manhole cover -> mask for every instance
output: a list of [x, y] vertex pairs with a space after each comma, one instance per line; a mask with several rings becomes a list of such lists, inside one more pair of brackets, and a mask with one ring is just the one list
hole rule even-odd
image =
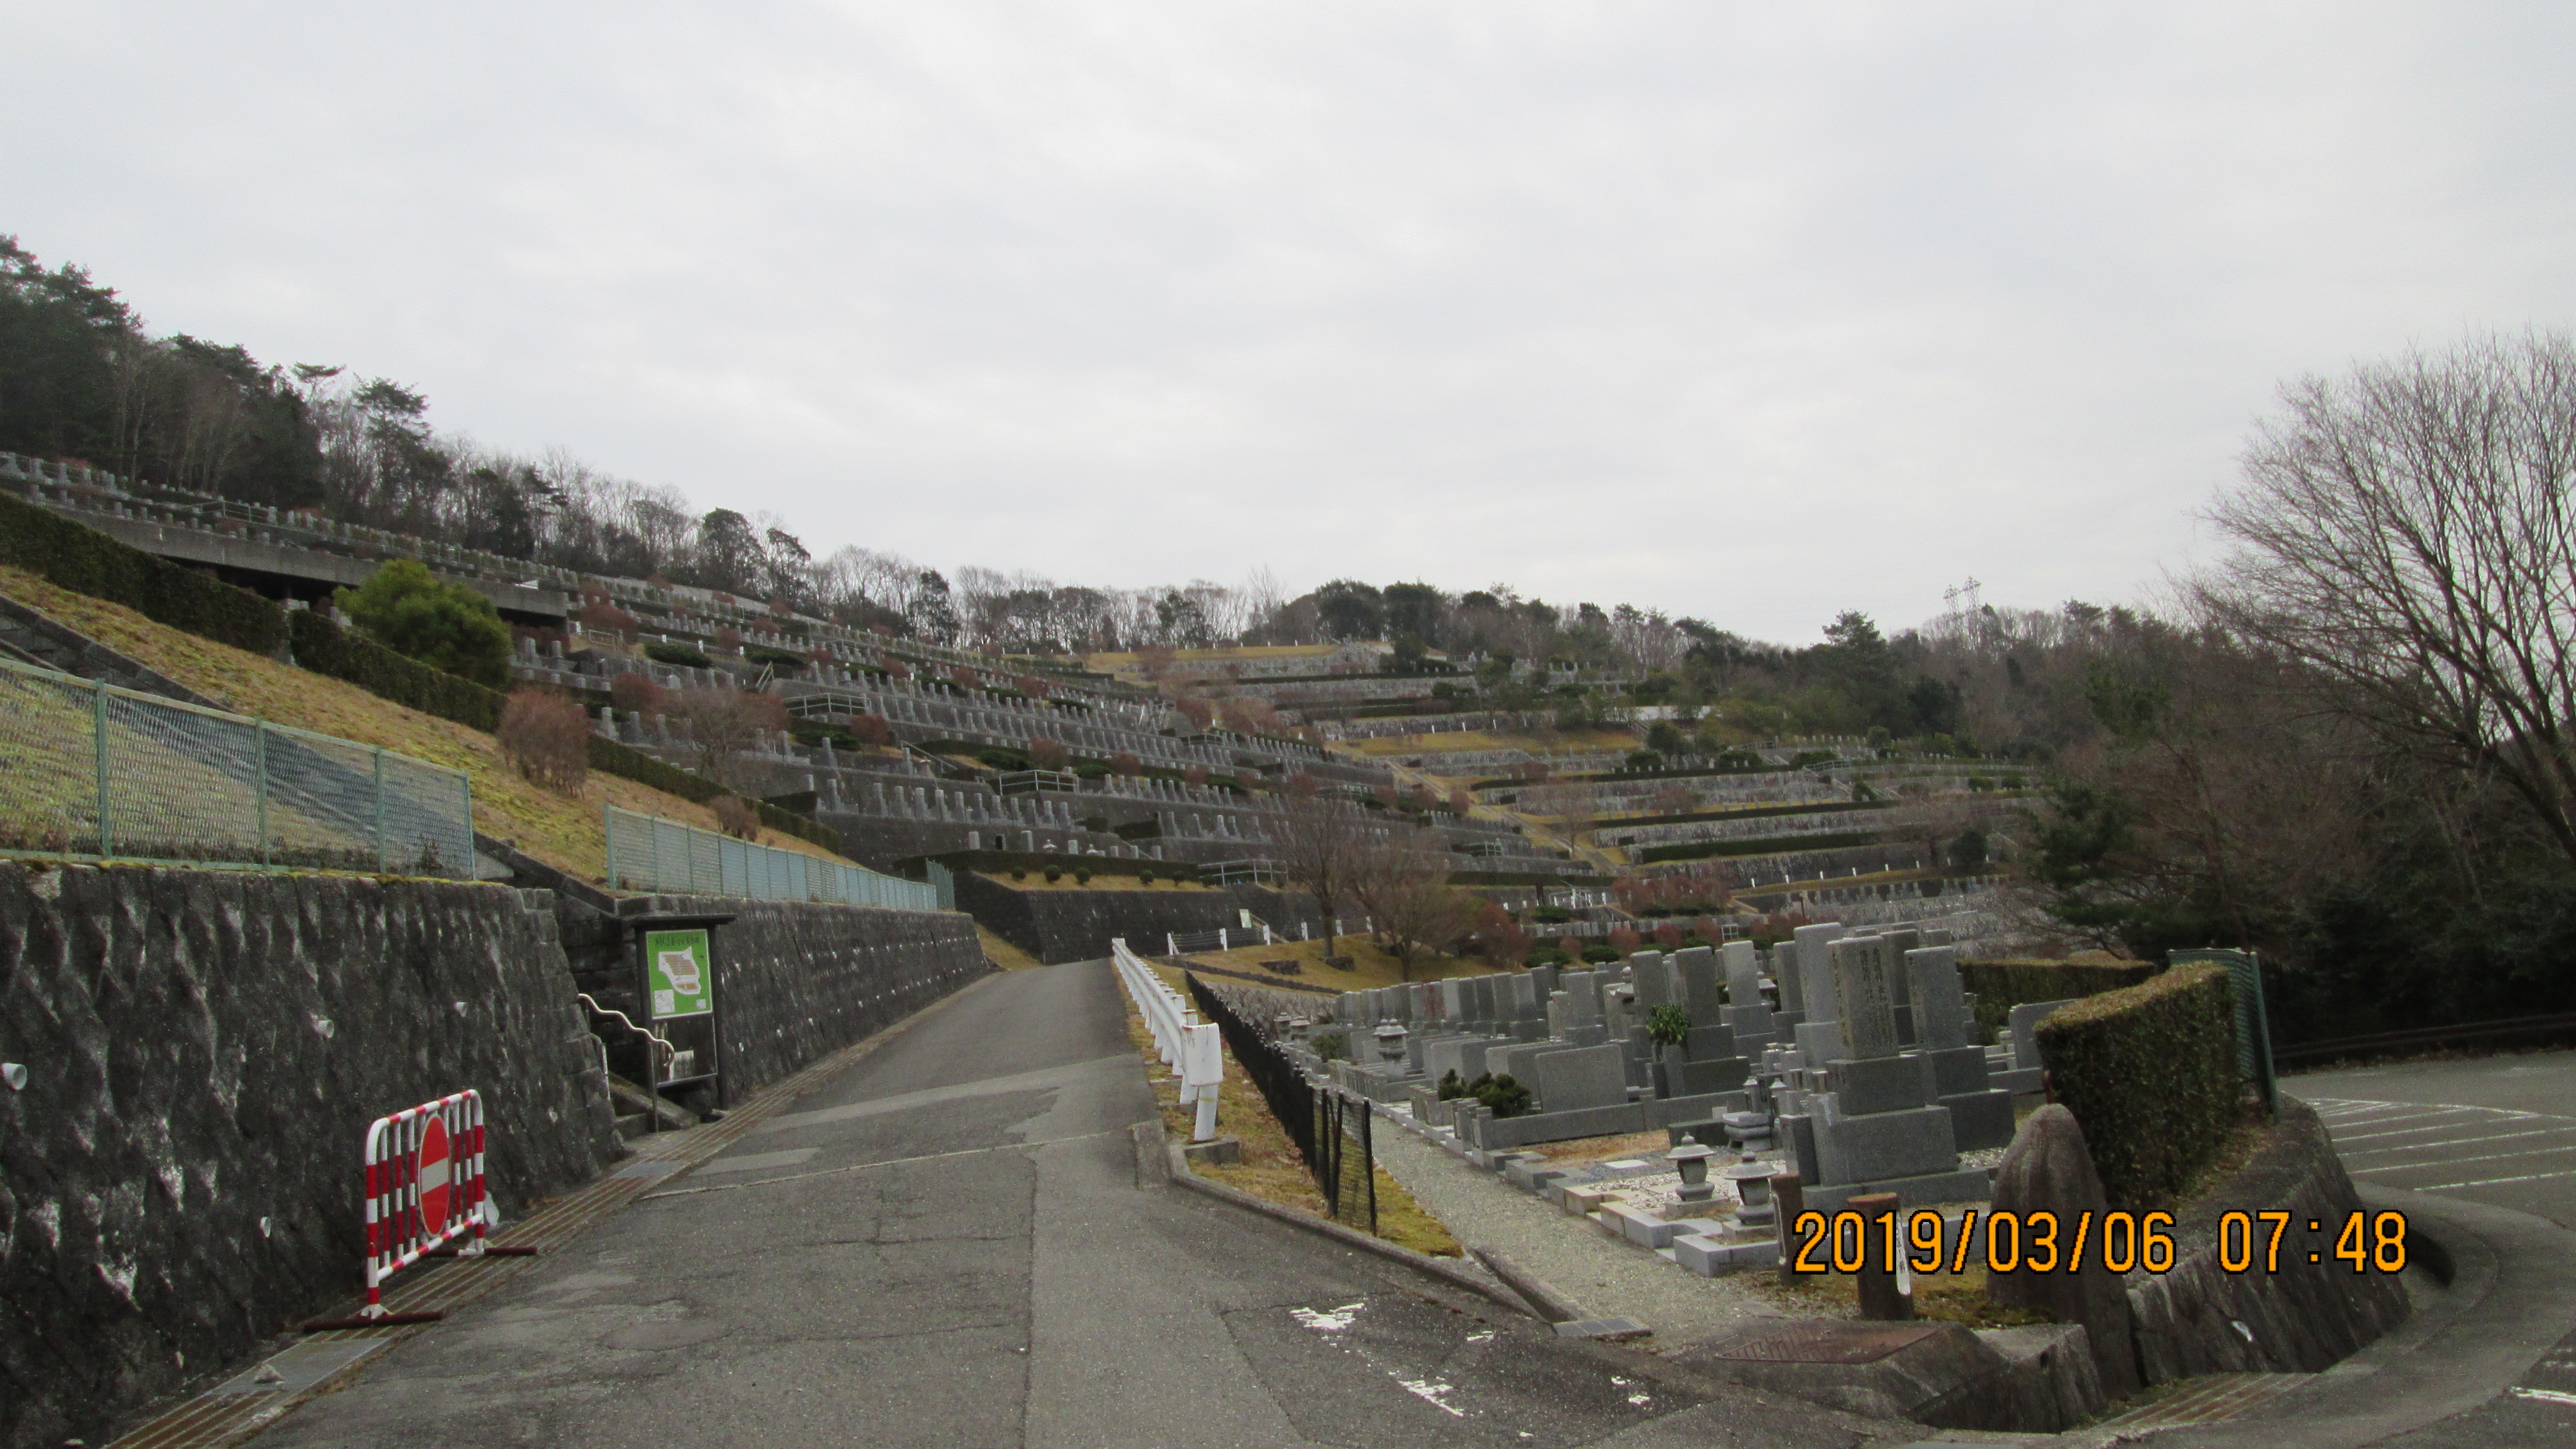
[[1750, 1362], [1856, 1364], [1875, 1362], [1939, 1331], [1938, 1325], [1826, 1322], [1798, 1324], [1786, 1330], [1743, 1341], [1714, 1352], [1715, 1358]]

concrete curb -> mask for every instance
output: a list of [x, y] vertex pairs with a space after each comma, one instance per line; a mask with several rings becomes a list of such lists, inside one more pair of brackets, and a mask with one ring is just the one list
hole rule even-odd
[[2576, 1235], [2542, 1218], [2498, 1207], [2407, 1191], [2363, 1186], [2357, 1189], [2366, 1208], [2406, 1212], [2410, 1239], [2426, 1238], [2428, 1267], [2451, 1272], [2448, 1291], [2409, 1320], [2292, 1393], [2239, 1420], [2201, 1428], [2164, 1429], [2158, 1439], [2193, 1446], [2242, 1446], [2246, 1449], [2342, 1449], [2378, 1442], [2475, 1409], [2501, 1394], [2576, 1327]]
[[[1177, 1143], [1169, 1142], [1160, 1117], [1132, 1126], [1137, 1159], [1136, 1176], [1139, 1188], [1158, 1181], [1167, 1182], [1306, 1231], [1332, 1239], [1343, 1246], [1391, 1261], [1451, 1287], [1473, 1293], [1506, 1309], [1551, 1323], [1557, 1322], [1521, 1298], [1513, 1288], [1489, 1282], [1441, 1260], [1349, 1227], [1275, 1204], [1196, 1174]], [[1160, 1156], [1163, 1170], [1156, 1174], [1148, 1159]]]
[[1586, 1316], [1581, 1308], [1560, 1291], [1528, 1272], [1500, 1251], [1483, 1248], [1470, 1248], [1469, 1252], [1500, 1280], [1531, 1305], [1542, 1319], [1552, 1324], [1580, 1320]]

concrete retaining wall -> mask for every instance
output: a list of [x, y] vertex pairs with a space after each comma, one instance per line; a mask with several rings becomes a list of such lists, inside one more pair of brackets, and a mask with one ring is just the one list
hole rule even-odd
[[1301, 925], [1320, 930], [1321, 920], [1310, 898], [1246, 885], [1212, 890], [1179, 890], [1167, 886], [1131, 889], [1019, 890], [979, 876], [962, 873], [957, 880], [957, 903], [980, 923], [1045, 964], [1105, 958], [1111, 938], [1124, 937], [1139, 953], [1160, 954], [1166, 934], [1241, 928], [1239, 912], [1247, 909], [1277, 930], [1293, 936]]
[[547, 912], [507, 887], [426, 881], [126, 868], [35, 868], [0, 861], [0, 1059], [27, 1065], [28, 1086], [0, 1100], [0, 1446], [103, 1442], [111, 1421], [242, 1355], [286, 1324], [348, 1298], [362, 1286], [361, 1141], [372, 1118], [471, 1085], [487, 1101], [490, 1180], [505, 1214], [596, 1175], [618, 1152], [597, 1058]]

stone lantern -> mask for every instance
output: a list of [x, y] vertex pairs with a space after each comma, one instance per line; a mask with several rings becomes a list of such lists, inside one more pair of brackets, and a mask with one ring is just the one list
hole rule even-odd
[[1683, 1144], [1665, 1153], [1665, 1159], [1673, 1164], [1683, 1180], [1677, 1196], [1686, 1203], [1706, 1201], [1714, 1194], [1715, 1185], [1707, 1180], [1709, 1160], [1717, 1155], [1713, 1149], [1694, 1140], [1685, 1140]]
[[1380, 1022], [1373, 1033], [1381, 1059], [1389, 1065], [1404, 1062], [1409, 1031], [1402, 1023], [1389, 1019]]
[[1767, 1226], [1774, 1220], [1775, 1207], [1771, 1195], [1770, 1178], [1775, 1169], [1773, 1165], [1761, 1162], [1749, 1153], [1721, 1174], [1733, 1185], [1741, 1202], [1737, 1215], [1738, 1225], [1749, 1228]]

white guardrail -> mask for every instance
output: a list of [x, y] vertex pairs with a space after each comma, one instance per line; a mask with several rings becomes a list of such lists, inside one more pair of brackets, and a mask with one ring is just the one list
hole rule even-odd
[[1163, 1062], [1181, 1078], [1181, 1102], [1197, 1104], [1192, 1141], [1208, 1141], [1216, 1136], [1219, 1087], [1224, 1073], [1220, 1030], [1214, 1023], [1198, 1023], [1186, 998], [1167, 984], [1130, 949], [1122, 937], [1112, 940], [1113, 958], [1120, 981], [1145, 1022]]

